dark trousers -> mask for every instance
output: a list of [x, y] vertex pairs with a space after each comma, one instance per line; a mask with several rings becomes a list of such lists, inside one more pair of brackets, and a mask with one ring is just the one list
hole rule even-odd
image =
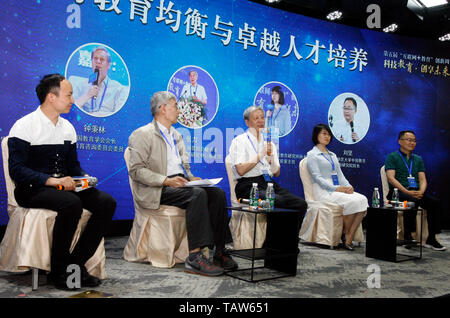
[[224, 191], [216, 187], [183, 187], [177, 188], [167, 187], [163, 187], [161, 197], [160, 204], [175, 206], [186, 210], [186, 221], [189, 250], [207, 247], [212, 249], [215, 245], [217, 250], [222, 250], [226, 243], [232, 242], [231, 233], [229, 227], [229, 219], [226, 207], [227, 203], [226, 197]]
[[[42, 208], [52, 210], [57, 212], [53, 229], [53, 234], [51, 254], [51, 271], [55, 273], [65, 273], [69, 264], [76, 264], [83, 267], [87, 260], [92, 257], [105, 233], [106, 233], [110, 224], [116, 208], [116, 201], [108, 194], [95, 188], [91, 188], [80, 192], [64, 191], [60, 191], [53, 187], [42, 187], [35, 189], [27, 187], [17, 187], [15, 190], [15, 197], [19, 205], [28, 208]], [[72, 240], [82, 213], [83, 208], [89, 210], [92, 214], [72, 253], [69, 252]]]
[[[275, 234], [270, 238], [270, 242], [265, 241], [265, 246], [270, 245], [279, 247], [285, 244], [283, 238], [283, 234], [286, 223], [293, 224], [297, 224], [297, 237], [300, 230], [303, 219], [307, 209], [307, 204], [305, 200], [291, 193], [286, 189], [282, 187], [275, 181], [271, 181], [273, 184], [275, 192], [275, 207], [291, 209], [302, 212], [301, 215], [286, 216], [285, 218], [281, 218], [268, 214], [267, 215], [267, 230]], [[267, 183], [262, 175], [261, 176], [248, 178], [240, 178], [236, 184], [235, 191], [237, 198], [249, 198], [252, 185], [252, 183], [258, 183], [259, 195], [260, 199], [265, 199], [265, 192], [267, 188]]]
[[[399, 191], [399, 197], [400, 201], [415, 202], [416, 206], [420, 207], [426, 210], [427, 212], [428, 231], [430, 237], [434, 237], [435, 234], [441, 233], [440, 225], [441, 211], [441, 207], [440, 200], [433, 196], [426, 193], [424, 195], [420, 200]], [[416, 230], [416, 217], [417, 211], [411, 211], [404, 214], [404, 231], [406, 235], [408, 235]], [[387, 196], [389, 200], [392, 198], [393, 190], [391, 188]]]

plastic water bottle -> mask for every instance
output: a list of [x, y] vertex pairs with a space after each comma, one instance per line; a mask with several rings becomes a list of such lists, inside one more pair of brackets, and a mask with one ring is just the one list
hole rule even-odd
[[399, 196], [398, 189], [396, 188], [394, 188], [394, 191], [392, 197], [392, 201], [397, 202], [399, 202]]
[[266, 199], [269, 203], [268, 209], [272, 210], [274, 209], [275, 195], [274, 189], [273, 187], [273, 183], [268, 183], [268, 185], [266, 191]]
[[249, 197], [250, 203], [250, 207], [255, 210], [259, 209], [258, 208], [259, 202], [259, 194], [258, 185], [257, 183], [253, 183], [252, 186], [252, 188], [250, 192], [250, 199]]
[[372, 207], [375, 208], [379, 208], [380, 206], [380, 196], [379, 191], [377, 187], [375, 187], [374, 190], [372, 197]]

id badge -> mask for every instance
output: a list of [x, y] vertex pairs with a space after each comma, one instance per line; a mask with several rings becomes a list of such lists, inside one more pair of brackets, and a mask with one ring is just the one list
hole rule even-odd
[[332, 173], [331, 178], [332, 176], [333, 185], [338, 186], [339, 186], [339, 184], [338, 177], [336, 173]]
[[266, 182], [271, 182], [271, 178], [269, 173], [267, 169], [261, 169], [261, 171], [263, 174], [264, 178]]
[[409, 184], [409, 188], [413, 189], [417, 189], [418, 187], [417, 183], [414, 177], [411, 176], [407, 178]]

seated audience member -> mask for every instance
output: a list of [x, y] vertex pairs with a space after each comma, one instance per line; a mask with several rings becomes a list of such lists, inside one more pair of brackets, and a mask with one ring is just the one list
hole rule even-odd
[[[391, 153], [386, 158], [385, 165], [385, 169], [390, 189], [387, 197], [390, 201], [392, 197], [394, 187], [398, 189], [400, 201], [408, 201], [415, 202], [417, 206], [426, 209], [429, 235], [426, 241], [425, 247], [440, 251], [447, 249], [439, 243], [436, 238], [436, 234], [440, 233], [440, 224], [439, 220], [441, 211], [440, 201], [435, 197], [426, 193], [427, 185], [424, 163], [421, 156], [412, 153], [416, 147], [417, 141], [414, 131], [401, 131], [398, 136], [399, 150]], [[411, 234], [415, 229], [416, 211], [404, 214], [404, 238], [407, 242], [412, 240]]]
[[[158, 209], [160, 205], [169, 205], [178, 207], [186, 210], [186, 222], [188, 237], [189, 255], [185, 262], [185, 272], [211, 276], [221, 275], [225, 269], [237, 269], [237, 264], [225, 250], [225, 244], [231, 242], [231, 233], [228, 225], [229, 219], [226, 207], [227, 203], [225, 193], [219, 187], [184, 187], [188, 181], [201, 179], [194, 177], [190, 170], [189, 159], [182, 136], [172, 125], [176, 123], [180, 112], [177, 106], [177, 101], [174, 94], [164, 91], [154, 93], [151, 99], [151, 112], [154, 118], [152, 122], [135, 130], [129, 138], [130, 161], [129, 166], [129, 174], [134, 183], [133, 194], [136, 202], [144, 209]], [[201, 249], [205, 247], [213, 248], [215, 245], [215, 252], [213, 258], [214, 264], [201, 253]]]
[[353, 247], [352, 243], [355, 233], [362, 221], [366, 213], [368, 205], [368, 201], [366, 197], [356, 192], [342, 173], [337, 156], [326, 148], [332, 140], [332, 133], [329, 127], [324, 124], [318, 124], [313, 128], [312, 140], [315, 145], [307, 154], [307, 166], [312, 178], [313, 184], [313, 192], [316, 200], [321, 201], [333, 202], [343, 207], [343, 214], [344, 226], [342, 238], [342, 247], [353, 252]]
[[[265, 192], [267, 188], [267, 183], [273, 183], [275, 194], [275, 207], [292, 209], [302, 212], [301, 216], [295, 215], [296, 219], [290, 222], [297, 222], [299, 232], [303, 219], [305, 213], [307, 209], [307, 204], [305, 200], [291, 193], [272, 179], [273, 176], [278, 177], [280, 174], [280, 165], [276, 148], [273, 142], [268, 143], [264, 142], [263, 133], [265, 125], [265, 117], [264, 111], [261, 107], [255, 106], [250, 106], [244, 112], [243, 116], [248, 129], [246, 132], [234, 138], [231, 144], [229, 152], [234, 173], [237, 180], [235, 191], [237, 198], [249, 198], [251, 188], [253, 183], [258, 183], [259, 197], [265, 200]], [[282, 243], [282, 226], [274, 225], [280, 221], [275, 217], [267, 216], [267, 227], [269, 228], [273, 222], [274, 227], [278, 227], [280, 231], [273, 239], [280, 241], [274, 244]]]

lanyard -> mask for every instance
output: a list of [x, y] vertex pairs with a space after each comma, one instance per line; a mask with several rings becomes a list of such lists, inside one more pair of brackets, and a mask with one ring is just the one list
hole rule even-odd
[[412, 176], [411, 172], [412, 172], [413, 161], [413, 157], [411, 153], [411, 161], [409, 169], [407, 163], [405, 160], [403, 156], [399, 150], [398, 151], [398, 152], [400, 155], [409, 173], [410, 178]]
[[332, 169], [332, 171], [335, 171], [335, 166], [331, 156], [331, 154], [329, 154], [330, 158], [330, 159], [327, 158], [324, 153], [321, 153], [321, 154], [327, 161], [331, 163]]
[[279, 108], [277, 113], [275, 113], [277, 114], [273, 116], [272, 120], [275, 121], [279, 114], [280, 114], [281, 110], [281, 105], [280, 108]]
[[192, 89], [193, 87], [191, 83], [190, 87], [190, 91], [191, 97], [194, 96], [196, 96], [197, 98], [196, 94], [198, 89], [198, 85], [196, 85], [196, 88], [194, 92], [194, 95], [192, 93]]
[[276, 114], [275, 116], [274, 112], [275, 114], [275, 110], [276, 109], [272, 110], [272, 115], [269, 117], [268, 122], [268, 126], [269, 128], [275, 123], [276, 119], [278, 116], [281, 110], [281, 106]]
[[95, 100], [93, 96], [91, 99], [92, 107], [93, 108], [92, 111], [100, 111], [100, 110], [102, 106], [106, 91], [108, 86], [108, 82], [105, 82], [105, 89], [104, 89], [100, 103], [97, 110], [96, 98]]
[[[256, 154], [258, 154], [258, 152], [249, 135], [247, 131], [247, 137], [251, 144]], [[264, 164], [260, 159], [259, 163], [261, 163], [264, 167]]]
[[[174, 136], [172, 136], [173, 138], [174, 145], [177, 158], [179, 158], [180, 159], [180, 163], [179, 165], [183, 172], [186, 177], [188, 177], [189, 176], [183, 164], [181, 159], [179, 154], [178, 151], [176, 140]], [[160, 128], [160, 131], [167, 144], [168, 144], [171, 149], [172, 149], [172, 145], [169, 142], [167, 138]]]
[[[160, 128], [160, 131], [167, 144], [168, 144], [171, 149], [172, 149], [172, 144], [170, 144], [170, 143], [165, 135]], [[179, 154], [177, 150], [178, 150], [177, 147], [176, 140], [174, 136], [172, 136], [173, 138], [174, 146], [176, 151], [174, 152], [176, 152], [176, 156], [179, 157]]]

